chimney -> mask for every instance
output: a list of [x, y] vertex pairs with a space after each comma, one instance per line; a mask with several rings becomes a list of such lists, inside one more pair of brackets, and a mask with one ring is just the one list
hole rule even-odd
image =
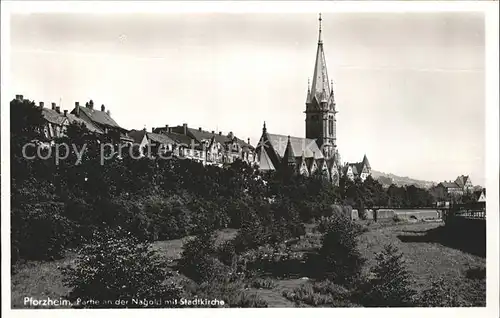
[[165, 125], [165, 131], [168, 132], [169, 132], [169, 125]]
[[110, 110], [107, 110], [106, 113], [109, 117], [110, 115]]
[[60, 106], [56, 106], [55, 108], [56, 112], [60, 114]]
[[250, 138], [247, 139], [247, 144], [251, 145], [250, 144]]
[[101, 111], [105, 112], [103, 111], [105, 111], [105, 106], [103, 103], [101, 106]]
[[39, 104], [40, 109], [43, 109], [44, 105], [44, 102], [42, 101], [40, 101]]
[[201, 126], [200, 128], [199, 126], [198, 131], [200, 131], [201, 133], [202, 129]]
[[91, 100], [88, 102], [88, 106], [87, 107], [91, 109], [93, 109], [93, 104], [94, 106], [93, 100]]
[[215, 131], [212, 130], [211, 133], [214, 134], [215, 134]]
[[223, 135], [222, 134], [222, 131], [219, 131], [219, 136]]
[[78, 117], [80, 113], [80, 106], [78, 101], [76, 101], [75, 104], [75, 115]]
[[66, 118], [68, 114], [68, 110], [64, 110], [64, 115]]
[[51, 109], [54, 110], [56, 109], [56, 104], [57, 103], [53, 102], [51, 104]]
[[22, 96], [21, 98], [22, 95], [15, 95], [15, 99], [18, 101], [22, 100]]
[[183, 123], [183, 134], [186, 135], [187, 135], [187, 123]]

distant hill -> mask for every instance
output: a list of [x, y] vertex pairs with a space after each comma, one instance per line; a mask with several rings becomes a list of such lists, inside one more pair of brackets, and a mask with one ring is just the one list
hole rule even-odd
[[386, 173], [372, 170], [372, 177], [377, 180], [383, 185], [387, 187], [394, 184], [398, 186], [405, 186], [414, 185], [414, 186], [427, 189], [438, 184], [437, 183], [430, 181], [418, 180], [407, 177], [403, 177], [395, 175], [391, 173]]

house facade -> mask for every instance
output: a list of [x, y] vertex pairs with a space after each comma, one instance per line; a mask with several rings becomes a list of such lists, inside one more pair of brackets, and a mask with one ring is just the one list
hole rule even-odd
[[351, 163], [346, 163], [343, 167], [343, 175], [346, 175], [350, 180], [354, 180], [355, 178], [359, 178], [364, 182], [366, 178], [370, 175], [371, 175], [371, 167], [368, 160], [366, 155], [364, 155], [363, 159], [361, 162]]
[[469, 176], [462, 175], [457, 177], [455, 181], [446, 181], [440, 182], [437, 186], [437, 188], [442, 189], [442, 192], [453, 195], [463, 195], [463, 194], [472, 192], [474, 187]]
[[197, 129], [190, 128], [186, 123], [180, 126], [168, 126], [153, 128], [151, 133], [144, 130], [133, 130], [128, 133], [133, 137], [134, 143], [138, 144], [144, 156], [143, 148], [148, 146], [152, 149], [153, 155], [158, 154], [158, 150], [164, 155], [170, 155], [181, 158], [189, 159], [207, 165], [215, 165], [221, 167], [239, 160], [247, 163], [253, 165], [256, 160], [255, 148], [250, 145], [250, 139], [247, 143], [238, 138], [231, 132], [226, 135], [221, 132], [209, 131], [204, 130], [200, 127]]

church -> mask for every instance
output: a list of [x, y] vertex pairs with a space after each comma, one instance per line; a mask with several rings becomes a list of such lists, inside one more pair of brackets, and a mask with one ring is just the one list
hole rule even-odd
[[[363, 181], [372, 171], [365, 154], [362, 162], [341, 164], [341, 158], [337, 147], [336, 128], [336, 117], [337, 111], [333, 89], [333, 82], [329, 81], [322, 38], [322, 19], [320, 13], [319, 20], [319, 33], [316, 57], [312, 82], [308, 81], [305, 115], [305, 138], [270, 133], [264, 123], [261, 137], [256, 150], [257, 162], [260, 170], [267, 171], [273, 171], [288, 169], [294, 173], [310, 176], [317, 174], [326, 178], [338, 186], [340, 176], [345, 173], [351, 180], [359, 176]], [[352, 168], [357, 167], [361, 169]]]

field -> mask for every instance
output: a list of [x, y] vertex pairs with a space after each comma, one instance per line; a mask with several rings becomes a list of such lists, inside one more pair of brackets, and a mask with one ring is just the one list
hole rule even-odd
[[[391, 243], [397, 246], [404, 255], [409, 269], [415, 278], [415, 288], [420, 289], [429, 287], [431, 279], [444, 278], [455, 291], [479, 306], [485, 306], [485, 279], [475, 280], [466, 278], [467, 269], [485, 267], [486, 259], [482, 256], [470, 254], [459, 249], [446, 246], [435, 240], [427, 239], [429, 232], [438, 230], [442, 223], [434, 222], [402, 223], [374, 223], [369, 221], [364, 224], [369, 230], [359, 237], [359, 247], [362, 254], [368, 261], [368, 266], [374, 263], [375, 254], [380, 251], [385, 244]], [[69, 292], [62, 282], [62, 276], [58, 268], [71, 263], [75, 255], [69, 251], [64, 259], [50, 262], [26, 262], [17, 266], [11, 282], [12, 294], [11, 304], [13, 308], [27, 308], [23, 304], [24, 297], [33, 297], [34, 299], [59, 298], [63, 297]], [[271, 307], [293, 307], [294, 303], [284, 297], [283, 292], [290, 292], [295, 288], [308, 281], [307, 277], [294, 277], [293, 279], [275, 280], [276, 286], [271, 289], [263, 289], [249, 288], [247, 292], [259, 294]], [[158, 252], [174, 263], [179, 258], [185, 238], [176, 240], [156, 242], [154, 245]], [[319, 236], [311, 231], [312, 226], [308, 226], [308, 234], [294, 245], [297, 250], [306, 251], [318, 242]], [[231, 239], [236, 234], [235, 230], [228, 229], [219, 232], [219, 241]]]

